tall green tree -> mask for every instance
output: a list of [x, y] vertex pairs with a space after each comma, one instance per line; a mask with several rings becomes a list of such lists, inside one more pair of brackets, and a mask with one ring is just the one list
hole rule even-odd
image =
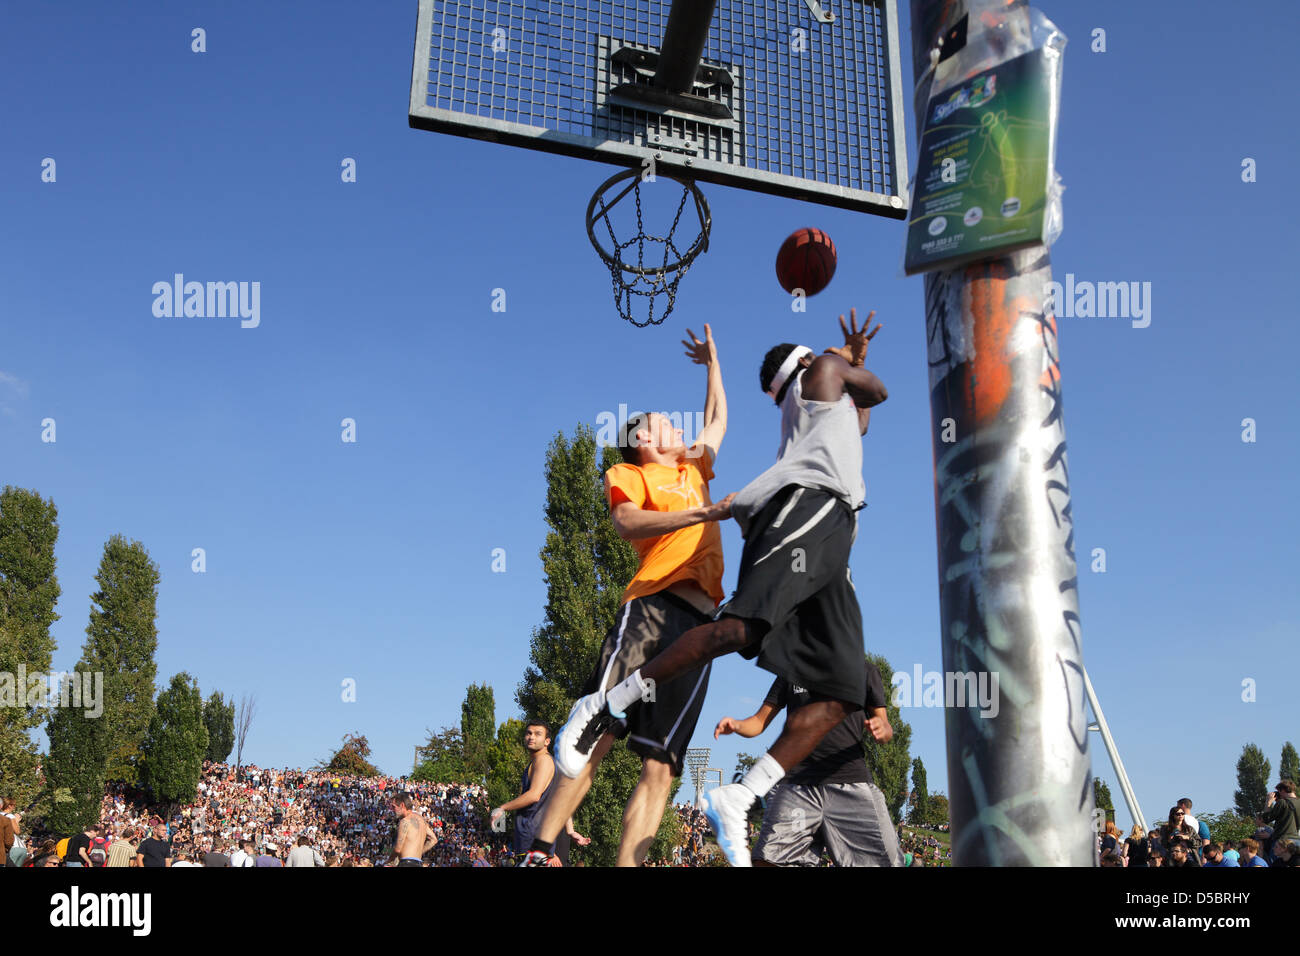
[[339, 774], [363, 777], [381, 776], [380, 770], [368, 760], [371, 748], [366, 737], [359, 734], [349, 733], [344, 735], [341, 746], [328, 761], [319, 764], [313, 769], [330, 771]]
[[1271, 766], [1260, 748], [1251, 742], [1244, 747], [1236, 766], [1238, 787], [1234, 794], [1234, 805], [1237, 813], [1252, 818], [1263, 813], [1269, 790]]
[[1300, 756], [1292, 742], [1286, 741], [1283, 746], [1279, 768], [1279, 779], [1288, 779], [1300, 786]]
[[420, 762], [410, 778], [419, 782], [444, 783], [468, 783], [472, 775], [466, 765], [464, 741], [460, 727], [444, 727], [439, 733], [430, 733], [428, 740], [419, 750]]
[[462, 705], [461, 735], [463, 740], [465, 765], [476, 783], [488, 774], [488, 752], [494, 742], [496, 733], [495, 705], [493, 688], [485, 684], [472, 684], [467, 687], [465, 699]]
[[908, 820], [909, 824], [918, 825], [929, 823], [929, 798], [926, 772], [921, 758], [917, 757], [912, 760], [912, 777], [911, 804]]
[[21, 668], [29, 675], [49, 672], [55, 643], [49, 628], [60, 617], [54, 610], [61, 591], [55, 571], [55, 547], [58, 535], [57, 510], [52, 500], [45, 500], [36, 492], [6, 486], [0, 494], [0, 672], [13, 675], [13, 699], [0, 703], [0, 780], [20, 809], [30, 806], [39, 796], [41, 758], [29, 732], [44, 723], [47, 715], [41, 703], [31, 701], [17, 680]]
[[1106, 811], [1106, 820], [1115, 821], [1115, 811], [1113, 801], [1107, 784], [1102, 778], [1094, 777], [1094, 807]]
[[203, 721], [209, 736], [209, 743], [205, 759], [215, 762], [224, 762], [233, 750], [235, 742], [235, 705], [233, 700], [226, 701], [220, 692], [214, 691], [203, 706]]
[[143, 748], [143, 759], [139, 765], [143, 781], [151, 790], [155, 799], [169, 807], [195, 800], [203, 763], [209, 747], [209, 734], [204, 722], [204, 703], [197, 681], [187, 673], [182, 672], [173, 676], [167, 689], [158, 695]]
[[876, 784], [881, 790], [895, 824], [902, 821], [901, 810], [908, 796], [908, 773], [910, 765], [911, 726], [901, 717], [901, 710], [895, 702], [892, 684], [893, 668], [882, 655], [866, 654], [867, 660], [875, 665], [880, 674], [887, 699], [887, 715], [894, 732], [892, 739], [886, 744], [877, 743], [868, 733], [863, 736], [866, 759]]
[[[49, 751], [42, 764], [49, 795], [48, 811], [42, 814], [45, 826], [56, 834], [71, 835], [101, 818], [101, 803], [105, 792], [107, 752], [107, 729], [102, 715], [91, 718], [85, 708], [60, 707], [51, 709], [47, 731]], [[74, 669], [74, 679], [84, 681], [90, 670], [82, 660]], [[61, 801], [53, 798], [59, 792], [67, 798]], [[65, 676], [63, 682], [65, 688], [71, 678]]]
[[156, 607], [159, 571], [142, 544], [117, 534], [107, 541], [96, 578], [99, 588], [93, 595], [84, 658], [90, 669], [104, 674], [104, 718], [107, 735], [107, 780], [135, 783], [139, 780], [138, 764], [154, 708], [155, 656], [157, 645]]
[[[616, 448], [606, 447], [598, 452], [592, 428], [580, 425], [571, 439], [559, 433], [548, 448], [545, 464], [547, 487], [544, 515], [549, 529], [541, 554], [547, 591], [544, 622], [531, 633], [529, 664], [514, 696], [526, 718], [546, 720], [554, 733], [562, 724], [597, 661], [602, 640], [614, 622], [621, 595], [637, 566], [636, 551], [615, 533], [603, 492], [603, 472], [622, 460]], [[640, 760], [619, 741], [602, 763], [585, 802], [576, 815], [575, 827], [593, 840], [589, 848], [574, 848], [573, 857], [597, 866], [615, 863], [624, 807], [640, 775]], [[650, 852], [650, 859], [663, 860], [670, 851], [675, 815], [669, 806]]]
[[940, 791], [929, 795], [927, 823], [934, 826], [949, 823], [949, 802], [947, 796]]

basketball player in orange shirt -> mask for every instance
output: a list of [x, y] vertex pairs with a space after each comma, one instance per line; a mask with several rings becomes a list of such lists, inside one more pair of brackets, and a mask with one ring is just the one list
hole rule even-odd
[[[710, 621], [722, 597], [723, 556], [718, 522], [729, 518], [733, 494], [714, 504], [709, 491], [713, 462], [726, 430], [726, 400], [712, 330], [707, 324], [703, 343], [688, 329], [687, 356], [708, 369], [704, 424], [694, 446], [683, 445], [683, 432], [660, 413], [632, 415], [618, 437], [624, 462], [606, 471], [605, 488], [615, 529], [639, 554], [638, 568], [623, 595], [616, 621], [604, 641], [598, 663], [583, 694], [616, 685], [691, 628]], [[521, 866], [547, 866], [556, 839], [589, 790], [595, 769], [616, 739], [627, 737], [629, 749], [643, 757], [642, 773], [625, 810], [617, 862], [618, 866], [640, 866], [657, 832], [675, 776], [681, 775], [684, 755], [698, 719], [707, 688], [710, 665], [706, 663], [654, 689], [630, 716], [591, 726], [586, 742], [592, 757], [575, 779], [556, 772], [560, 781]]]

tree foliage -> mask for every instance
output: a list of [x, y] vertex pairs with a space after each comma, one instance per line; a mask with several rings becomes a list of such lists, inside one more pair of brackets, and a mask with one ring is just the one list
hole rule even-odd
[[153, 711], [156, 673], [155, 653], [157, 645], [156, 606], [159, 571], [142, 544], [115, 534], [106, 544], [96, 578], [99, 588], [93, 595], [84, 658], [90, 670], [104, 674], [104, 721], [106, 729], [107, 755], [106, 777], [111, 781], [139, 782], [138, 763]]
[[522, 719], [512, 718], [500, 724], [488, 753], [489, 771], [487, 777], [488, 803], [490, 807], [498, 807], [519, 795], [521, 779], [528, 763], [528, 757], [522, 744], [525, 727]]
[[[541, 554], [547, 591], [544, 621], [532, 631], [528, 666], [514, 696], [526, 718], [546, 720], [554, 732], [563, 722], [595, 665], [603, 638], [614, 622], [621, 595], [637, 566], [636, 551], [615, 533], [603, 492], [603, 472], [622, 460], [616, 448], [606, 447], [598, 454], [593, 429], [580, 425], [571, 439], [559, 433], [548, 448], [545, 464], [547, 487], [544, 515], [549, 529]], [[571, 858], [595, 865], [612, 865], [615, 861], [624, 807], [640, 775], [640, 760], [620, 741], [610, 750], [597, 773], [590, 792], [575, 817], [575, 827], [593, 840], [589, 847], [573, 849]], [[669, 806], [650, 852], [651, 859], [663, 859], [670, 851], [675, 814]], [[673, 794], [681, 781], [674, 781]]]
[[1115, 810], [1111, 794], [1107, 785], [1103, 778], [1094, 777], [1094, 808], [1106, 810], [1106, 820], [1115, 821]]
[[745, 752], [738, 752], [736, 760], [735, 775], [739, 778], [743, 778], [753, 766], [758, 761], [759, 757]]
[[381, 772], [367, 759], [371, 753], [371, 748], [366, 737], [359, 734], [349, 733], [344, 735], [341, 746], [328, 761], [318, 765], [313, 769], [330, 771], [338, 774], [362, 777], [380, 776]]
[[445, 727], [437, 733], [430, 733], [427, 742], [419, 748], [420, 762], [410, 779], [421, 782], [444, 783], [469, 783], [471, 778], [464, 755], [464, 742], [460, 727]]
[[1235, 843], [1254, 835], [1256, 824], [1253, 817], [1245, 817], [1231, 810], [1226, 810], [1218, 814], [1200, 812], [1197, 816], [1198, 820], [1205, 822], [1210, 832], [1210, 837], [1213, 842], [1225, 843], [1230, 842]]
[[[106, 781], [107, 741], [106, 727], [102, 718], [87, 717], [85, 708], [60, 707], [52, 709], [47, 729], [49, 752], [43, 762], [45, 781], [49, 795], [63, 793], [68, 799], [61, 800], [51, 797], [44, 823], [55, 834], [72, 834], [99, 820]], [[79, 675], [89, 671], [84, 661], [78, 663], [74, 671]]]
[[1244, 816], [1252, 818], [1261, 814], [1264, 810], [1269, 790], [1271, 766], [1261, 749], [1252, 742], [1244, 746], [1236, 767], [1238, 788], [1234, 793], [1234, 804], [1236, 812]]
[[950, 811], [948, 797], [940, 791], [929, 795], [928, 804], [928, 814], [926, 822], [932, 826], [936, 826], [949, 823]]
[[930, 808], [926, 772], [921, 758], [917, 757], [912, 760], [912, 789], [910, 793], [910, 811], [907, 819], [910, 824], [917, 825], [928, 823]]
[[896, 824], [902, 821], [901, 810], [908, 796], [908, 773], [910, 765], [910, 753], [911, 727], [902, 717], [892, 691], [893, 668], [882, 655], [866, 654], [867, 660], [875, 665], [880, 674], [887, 698], [887, 716], [894, 731], [893, 738], [886, 744], [877, 743], [869, 734], [864, 734], [864, 748], [867, 762], [877, 786], [881, 789], [893, 820]]
[[475, 782], [481, 781], [489, 773], [488, 752], [495, 740], [496, 732], [494, 690], [486, 684], [472, 684], [467, 687], [462, 709], [461, 733], [464, 751], [463, 756], [467, 771]]
[[1279, 779], [1288, 779], [1300, 786], [1300, 755], [1292, 742], [1288, 741], [1284, 743], [1279, 764]]
[[224, 762], [233, 750], [235, 742], [235, 705], [233, 699], [227, 702], [221, 693], [214, 691], [205, 704], [203, 711], [203, 721], [209, 737], [206, 759], [215, 762]]
[[143, 748], [143, 759], [140, 763], [141, 776], [157, 800], [170, 806], [195, 800], [203, 762], [209, 750], [209, 736], [204, 719], [204, 703], [196, 680], [183, 671], [172, 678], [168, 688], [158, 695]]
[[0, 672], [14, 676], [14, 699], [0, 706], [0, 778], [20, 809], [29, 806], [38, 796], [40, 756], [29, 732], [47, 720], [42, 704], [31, 702], [17, 682], [20, 666], [30, 675], [49, 672], [55, 643], [49, 628], [60, 617], [54, 610], [61, 591], [55, 571], [55, 547], [58, 535], [57, 510], [52, 500], [46, 501], [38, 493], [6, 486], [0, 494]]

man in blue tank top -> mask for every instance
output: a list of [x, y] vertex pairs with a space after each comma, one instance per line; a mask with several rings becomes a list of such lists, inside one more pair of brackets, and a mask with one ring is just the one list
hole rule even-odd
[[[861, 438], [867, 431], [871, 408], [888, 399], [884, 384], [864, 366], [868, 345], [881, 326], [868, 333], [873, 312], [859, 330], [854, 309], [849, 326], [839, 317], [846, 344], [817, 356], [808, 347], [782, 343], [769, 350], [760, 369], [760, 385], [781, 410], [781, 440], [776, 463], [737, 494], [731, 509], [746, 539], [735, 593], [710, 623], [695, 627], [612, 689], [578, 699], [569, 722], [581, 731], [584, 720], [599, 723], [653, 697], [654, 686], [726, 653], [738, 652], [808, 693], [807, 703], [788, 713], [781, 736], [740, 782], [711, 790], [700, 802], [731, 865], [751, 866], [746, 819], [748, 808], [812, 753], [824, 736], [867, 702], [861, 614], [847, 563], [856, 532], [856, 512], [865, 504]], [[562, 734], [555, 756], [565, 775], [574, 776], [588, 758]]]
[[[511, 844], [512, 851], [517, 854], [527, 854], [531, 849], [537, 829], [544, 817], [547, 805], [556, 788], [556, 778], [553, 759], [550, 753], [551, 736], [548, 725], [541, 721], [531, 721], [525, 726], [524, 746], [531, 756], [521, 779], [521, 795], [493, 810], [489, 820], [493, 825], [506, 812], [515, 811], [515, 824]], [[553, 855], [554, 865], [567, 865], [571, 838], [581, 845], [586, 845], [591, 841], [575, 831], [570, 819], [556, 841]]]

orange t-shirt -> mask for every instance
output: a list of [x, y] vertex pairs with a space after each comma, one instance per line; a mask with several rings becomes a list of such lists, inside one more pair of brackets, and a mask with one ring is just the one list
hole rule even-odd
[[[657, 537], [633, 539], [629, 542], [639, 554], [639, 567], [622, 596], [620, 604], [661, 591], [677, 581], [694, 581], [718, 604], [724, 596], [722, 589], [723, 555], [718, 521], [700, 523]], [[611, 510], [626, 500], [644, 510], [665, 512], [686, 510], [711, 504], [708, 483], [714, 476], [706, 449], [701, 456], [684, 460], [675, 467], [653, 463], [642, 466], [625, 464], [616, 465], [605, 473], [605, 491]]]

